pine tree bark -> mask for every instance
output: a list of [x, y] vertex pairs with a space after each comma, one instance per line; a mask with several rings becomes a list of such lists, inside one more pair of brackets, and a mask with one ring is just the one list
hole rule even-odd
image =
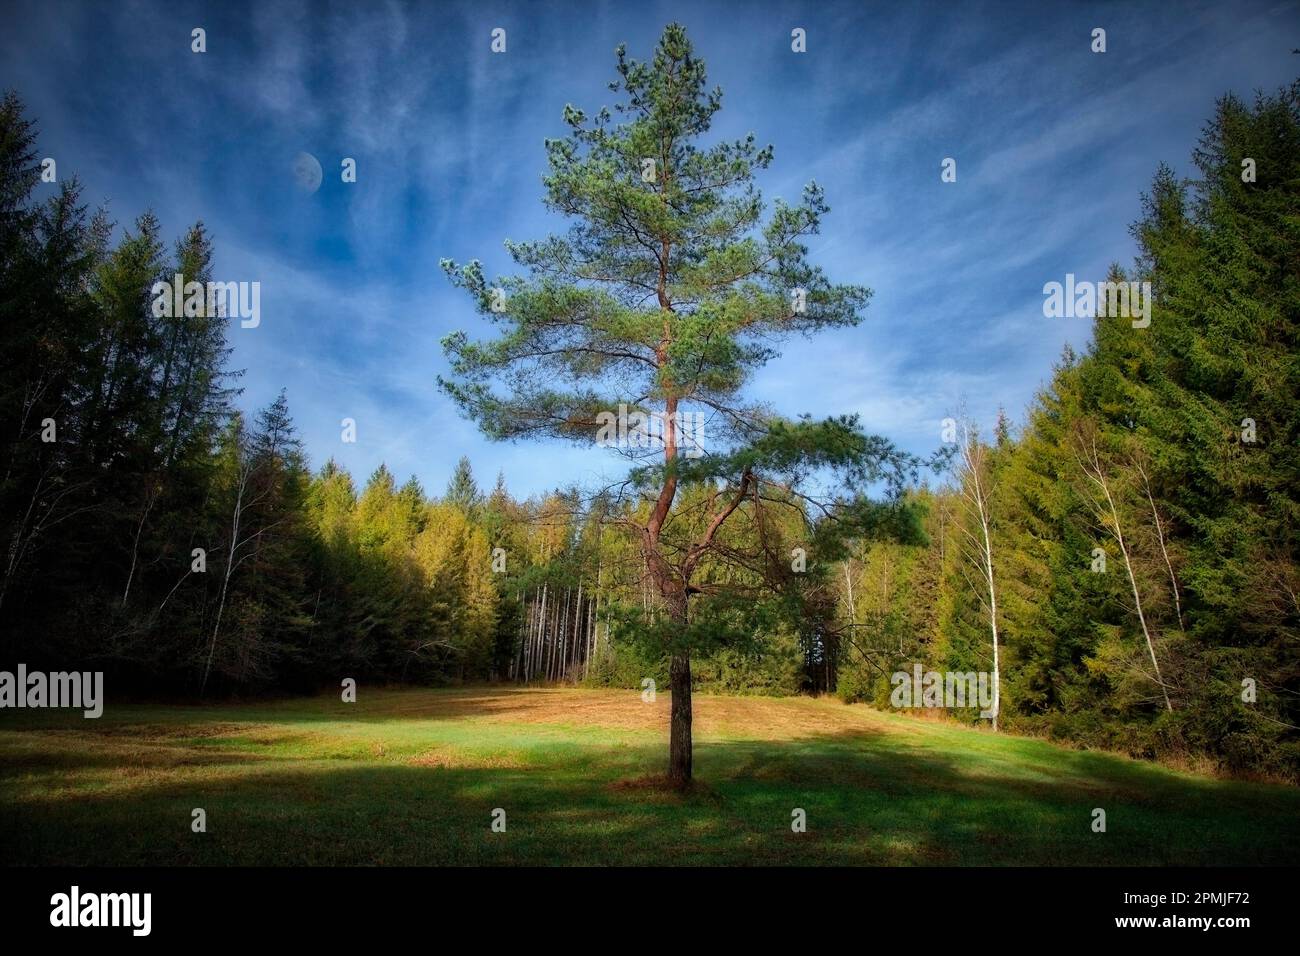
[[693, 770], [692, 735], [692, 701], [690, 659], [687, 653], [672, 654], [670, 665], [671, 714], [670, 727], [669, 782], [676, 786], [683, 787], [690, 783]]

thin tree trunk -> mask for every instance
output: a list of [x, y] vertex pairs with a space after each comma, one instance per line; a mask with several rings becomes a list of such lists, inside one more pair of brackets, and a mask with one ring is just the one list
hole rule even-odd
[[844, 563], [844, 568], [846, 583], [847, 595], [850, 613], [850, 624], [856, 624], [856, 613], [851, 570], [852, 560], [850, 556]]
[[990, 625], [992, 637], [993, 663], [993, 689], [992, 724], [994, 732], [998, 731], [1000, 712], [1000, 659], [999, 638], [997, 624], [997, 611], [996, 592], [989, 526], [986, 511], [981, 507], [980, 516], [984, 544], [990, 607]]
[[533, 647], [536, 613], [536, 607], [538, 594], [535, 589], [534, 598], [526, 603], [526, 630], [522, 679], [526, 684], [531, 676], [532, 668]]
[[551, 602], [550, 614], [545, 623], [546, 628], [545, 643], [545, 655], [543, 677], [544, 681], [550, 681], [553, 672], [555, 653], [557, 614], [558, 616], [558, 595], [556, 600]]
[[131, 564], [122, 599], [122, 606], [126, 607], [138, 560], [139, 545], [145, 523], [157, 497], [157, 493], [151, 488], [147, 490], [145, 503], [133, 542]]
[[228, 586], [234, 567], [235, 552], [238, 547], [243, 505], [243, 499], [249, 477], [247, 468], [240, 468], [235, 505], [232, 516], [230, 544], [223, 579], [220, 601], [214, 625], [210, 648], [201, 682], [200, 697], [205, 691], [215, 652], [221, 622], [228, 593]]
[[981, 568], [988, 593], [988, 605], [992, 647], [993, 675], [992, 727], [995, 733], [999, 730], [1000, 707], [1000, 656], [995, 579], [990, 530], [991, 521], [988, 504], [989, 490], [985, 488], [983, 471], [986, 459], [982, 446], [967, 433], [964, 438], [963, 451], [966, 466], [973, 485], [973, 495], [968, 493], [964, 496], [974, 504], [982, 535], [982, 542], [975, 545], [982, 550]]
[[567, 670], [567, 657], [569, 649], [569, 638], [568, 631], [571, 595], [570, 588], [566, 587], [565, 592], [565, 600], [560, 631], [560, 645], [559, 662], [557, 670], [557, 679], [564, 680]]
[[1180, 631], [1185, 632], [1184, 622], [1181, 612], [1181, 606], [1179, 586], [1167, 549], [1162, 522], [1150, 486], [1148, 477], [1143, 467], [1138, 463], [1137, 469], [1142, 478], [1144, 491], [1152, 512], [1161, 553], [1170, 578], [1172, 595], [1175, 603], [1176, 615]]
[[529, 636], [527, 662], [525, 681], [529, 683], [535, 673], [537, 664], [537, 643], [540, 626], [539, 621], [541, 590], [535, 589], [534, 597], [529, 610]]
[[574, 612], [574, 622], [572, 630], [572, 661], [575, 666], [579, 660], [579, 640], [582, 635], [583, 586], [580, 580]]
[[1123, 556], [1127, 574], [1135, 601], [1135, 607], [1154, 667], [1156, 679], [1160, 686], [1168, 712], [1172, 712], [1173, 708], [1161, 674], [1152, 638], [1146, 621], [1132, 564], [1122, 533], [1118, 513], [1109, 489], [1106, 483], [1102, 480], [1102, 486], [1106, 496], [1114, 524], [1115, 538]]
[[588, 600], [586, 629], [585, 652], [583, 675], [584, 683], [588, 678], [591, 659], [594, 652], [595, 642], [595, 618], [598, 599], [594, 600], [589, 596]]
[[29, 543], [37, 533], [33, 530], [24, 537], [24, 532], [30, 521], [46, 477], [43, 473], [38, 479], [28, 501], [27, 507], [21, 519], [16, 523], [7, 552], [7, 559], [4, 578], [0, 585], [0, 607], [2, 607], [4, 599], [7, 594], [10, 582], [15, 578], [20, 563]]
[[546, 615], [549, 592], [549, 584], [544, 584], [542, 592], [542, 602], [539, 610], [536, 671], [544, 678], [546, 628]]
[[[527, 626], [527, 613], [521, 616], [519, 632], [519, 651], [518, 655], [512, 655], [510, 679], [518, 682], [522, 671], [523, 653], [526, 642]], [[520, 593], [516, 596], [520, 606], [526, 613], [527, 606], [524, 601], [524, 595]]]
[[589, 634], [587, 660], [584, 666], [584, 680], [588, 677], [590, 662], [596, 650], [597, 644], [597, 631], [599, 624], [600, 599], [603, 588], [603, 520], [599, 526], [597, 547], [598, 561], [597, 579], [593, 606], [589, 614]]
[[1173, 708], [1159, 666], [1154, 644], [1146, 620], [1131, 560], [1122, 532], [1118, 511], [1093, 439], [1089, 450], [1090, 457], [1087, 463], [1081, 462], [1084, 472], [1102, 491], [1105, 497], [1113, 526], [1112, 533], [1121, 551], [1135, 603], [1135, 608], [1154, 668], [1156, 680], [1160, 687], [1168, 711], [1172, 712]]
[[544, 682], [550, 680], [553, 655], [553, 646], [554, 624], [556, 602], [551, 602], [549, 611], [544, 617], [543, 648], [544, 652], [541, 673]]

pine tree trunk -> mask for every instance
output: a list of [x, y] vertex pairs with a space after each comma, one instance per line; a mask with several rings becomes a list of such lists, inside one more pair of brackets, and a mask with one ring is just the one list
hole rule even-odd
[[680, 787], [688, 786], [692, 777], [692, 708], [690, 659], [688, 654], [673, 654], [670, 665], [671, 711], [670, 732], [670, 747], [668, 777], [671, 784]]

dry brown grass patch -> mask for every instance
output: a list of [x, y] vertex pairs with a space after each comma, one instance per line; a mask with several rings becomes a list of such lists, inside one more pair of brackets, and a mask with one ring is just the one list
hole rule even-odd
[[[643, 703], [638, 690], [499, 688], [432, 692], [416, 705], [406, 696], [401, 713], [406, 718], [453, 719], [467, 716], [487, 722], [581, 726], [621, 730], [662, 732], [669, 723], [671, 696], [661, 692], [654, 703]], [[865, 707], [849, 707], [834, 699], [726, 697], [696, 694], [693, 701], [695, 739], [737, 738], [779, 740], [835, 734], [880, 732], [886, 719]], [[373, 717], [398, 703], [381, 699], [367, 715]]]

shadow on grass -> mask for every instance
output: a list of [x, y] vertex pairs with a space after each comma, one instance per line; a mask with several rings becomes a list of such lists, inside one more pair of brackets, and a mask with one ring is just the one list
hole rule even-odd
[[[78, 733], [123, 734], [134, 736], [142, 733], [171, 734], [181, 725], [207, 729], [203, 732], [212, 737], [232, 727], [273, 723], [316, 724], [340, 723], [372, 724], [393, 721], [458, 721], [477, 718], [508, 721], [512, 716], [536, 714], [541, 700], [585, 693], [602, 693], [578, 688], [523, 688], [511, 684], [461, 687], [390, 687], [362, 688], [355, 703], [344, 703], [337, 693], [247, 701], [218, 701], [199, 703], [116, 702], [97, 719], [82, 719], [79, 711], [44, 708], [0, 710], [0, 730], [72, 730]], [[639, 699], [639, 690], [625, 692]]]
[[[1013, 753], [923, 749], [886, 733], [847, 732], [791, 741], [716, 741], [696, 746], [696, 785], [684, 794], [656, 784], [666, 756], [661, 745], [584, 746], [566, 743], [525, 752], [516, 766], [485, 766], [472, 748], [453, 766], [414, 766], [409, 759], [327, 759], [270, 753], [235, 753], [177, 738], [175, 759], [150, 761], [150, 752], [98, 753], [92, 738], [44, 752], [38, 743], [23, 748], [17, 765], [7, 744], [0, 779], [0, 841], [7, 863], [62, 865], [193, 864], [385, 865], [722, 864], [870, 865], [959, 864], [1236, 865], [1300, 861], [1300, 794], [1294, 790], [1179, 777], [1118, 759], [1054, 749], [1027, 761]], [[206, 810], [207, 833], [191, 832], [191, 809]], [[1107, 832], [1092, 832], [1093, 808], [1107, 810]], [[493, 809], [505, 809], [506, 832], [491, 832]], [[794, 810], [806, 812], [807, 832], [791, 831]]]

